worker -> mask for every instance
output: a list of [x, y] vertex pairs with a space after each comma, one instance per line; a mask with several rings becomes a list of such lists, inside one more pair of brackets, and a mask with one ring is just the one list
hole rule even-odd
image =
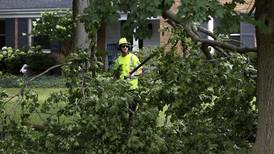
[[[124, 79], [128, 80], [130, 84], [130, 88], [131, 100], [128, 105], [129, 109], [128, 126], [129, 129], [133, 124], [132, 125], [133, 120], [132, 120], [137, 109], [138, 100], [137, 97], [136, 90], [138, 87], [138, 78], [142, 73], [142, 66], [138, 69], [132, 74], [130, 74], [131, 71], [135, 69], [139, 64], [140, 66], [140, 62], [137, 56], [130, 52], [131, 46], [130, 44], [125, 37], [123, 37], [119, 39], [118, 44], [118, 48], [121, 52], [121, 53], [115, 61], [113, 66], [114, 74], [117, 78]], [[129, 134], [130, 130], [125, 131]]]
[[118, 78], [123, 79], [129, 80], [129, 82], [131, 85], [130, 89], [137, 89], [138, 87], [138, 78], [141, 74], [142, 76], [142, 67], [141, 67], [132, 74], [129, 73], [140, 64], [140, 62], [137, 56], [130, 52], [129, 53], [131, 46], [130, 48], [130, 44], [125, 37], [123, 37], [119, 39], [118, 44], [118, 48], [121, 52], [121, 53], [115, 61], [114, 64], [113, 68], [115, 72], [118, 72]]

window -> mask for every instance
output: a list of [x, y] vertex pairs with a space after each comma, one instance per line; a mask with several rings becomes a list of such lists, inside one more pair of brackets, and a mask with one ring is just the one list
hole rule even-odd
[[5, 34], [5, 20], [0, 20], [0, 49], [5, 46], [6, 37]]

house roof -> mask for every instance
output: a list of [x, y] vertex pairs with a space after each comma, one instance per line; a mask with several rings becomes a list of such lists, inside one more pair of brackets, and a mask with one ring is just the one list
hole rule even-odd
[[57, 8], [72, 8], [72, 0], [0, 0], [0, 10], [15, 9], [34, 9]]

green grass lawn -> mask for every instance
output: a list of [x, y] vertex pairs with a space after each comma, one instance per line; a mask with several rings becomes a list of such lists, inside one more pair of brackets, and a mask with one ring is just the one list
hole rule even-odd
[[[65, 88], [31, 88], [38, 93], [38, 99], [39, 103], [43, 103], [49, 97], [51, 93], [53, 93], [65, 90]], [[18, 116], [20, 113], [20, 104], [17, 103], [18, 97], [16, 97], [11, 100], [7, 105], [6, 103], [5, 109], [6, 113], [8, 113], [16, 118], [18, 118]], [[47, 115], [37, 114], [33, 114], [32, 118], [31, 116], [31, 121], [35, 122], [36, 123], [41, 123], [45, 120], [46, 116]], [[4, 88], [5, 92], [9, 95], [9, 98], [12, 97], [18, 93], [19, 93], [20, 89], [18, 88]]]
[[[42, 102], [47, 99], [50, 94], [56, 92], [66, 89], [64, 88], [31, 88], [38, 93], [39, 101]], [[4, 89], [10, 97], [11, 96], [12, 96], [18, 93], [21, 90], [18, 88], [6, 88]]]

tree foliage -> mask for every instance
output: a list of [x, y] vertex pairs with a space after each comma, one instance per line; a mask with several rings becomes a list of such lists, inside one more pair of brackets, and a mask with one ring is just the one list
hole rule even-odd
[[[156, 48], [140, 52], [140, 57], [146, 57], [146, 54], [157, 53], [149, 65], [145, 66], [145, 73], [140, 82], [140, 87], [135, 91], [129, 90], [130, 85], [124, 80], [115, 80], [110, 73], [101, 72], [98, 63], [94, 63], [93, 68], [89, 67], [90, 61], [87, 51], [82, 50], [76, 51], [69, 56], [63, 67], [64, 73], [67, 79], [67, 90], [52, 94], [44, 103], [38, 103], [37, 93], [22, 83], [22, 89], [17, 96], [18, 100], [13, 102], [15, 108], [20, 107], [11, 114], [3, 109], [0, 116], [2, 127], [2, 137], [0, 141], [0, 149], [7, 153], [33, 153], [42, 152], [53, 153], [60, 152], [83, 153], [247, 153], [254, 143], [257, 112], [255, 101], [255, 85], [254, 76], [257, 72], [250, 63], [248, 56], [234, 53], [223, 57], [224, 53], [212, 55], [212, 60], [202, 54], [201, 44], [194, 40], [187, 29], [189, 22], [198, 22], [205, 21], [209, 15], [221, 17], [230, 16], [228, 7], [239, 1], [234, 1], [226, 6], [222, 6], [216, 1], [183, 1], [176, 15], [165, 13], [171, 21], [170, 25], [175, 22], [174, 30], [173, 45], [180, 40], [187, 46], [188, 53], [180, 54], [173, 48], [169, 51], [165, 51], [165, 48]], [[174, 0], [155, 1], [149, 1], [140, 0], [134, 1], [90, 0], [90, 6], [81, 19], [92, 36], [100, 26], [107, 23], [112, 19], [117, 19], [117, 10], [128, 14], [126, 25], [130, 34], [135, 28], [139, 37], [145, 36], [145, 24], [149, 17], [156, 17], [163, 14], [172, 6]], [[3, 91], [0, 96], [7, 101], [1, 102], [1, 109], [5, 108], [6, 102], [10, 102]], [[165, 118], [159, 120], [160, 112], [165, 112]], [[34, 116], [39, 117], [40, 121], [33, 121]], [[94, 67], [97, 71], [97, 76], [93, 76]], [[137, 103], [137, 108], [133, 107], [133, 102]], [[159, 121], [165, 121], [163, 126]], [[187, 5], [193, 7], [182, 7]]]
[[[37, 94], [32, 90], [25, 87], [15, 104], [20, 106], [12, 114], [3, 110], [1, 117], [4, 131], [1, 142], [1, 149], [7, 152], [14, 153], [21, 151], [28, 153], [40, 151], [55, 152], [99, 153], [173, 153], [187, 152], [202, 153], [217, 153], [243, 151], [248, 150], [254, 141], [256, 114], [256, 109], [254, 105], [254, 81], [247, 76], [253, 68], [244, 56], [236, 55], [226, 58], [217, 59], [219, 63], [212, 63], [196, 52], [183, 59], [177, 55], [172, 53], [166, 54], [156, 49], [160, 54], [155, 59], [153, 65], [141, 81], [140, 89], [134, 92], [128, 90], [130, 86], [125, 80], [115, 80], [107, 74], [102, 74], [90, 79], [91, 72], [87, 66], [87, 53], [81, 52], [72, 54], [68, 64], [63, 67], [67, 78], [67, 90], [52, 94], [44, 103], [38, 103]], [[169, 106], [165, 112], [170, 121], [167, 125], [160, 125], [158, 116], [165, 106]], [[139, 109], [132, 112], [130, 107], [134, 97]], [[33, 116], [40, 117], [38, 121], [33, 121]]]
[[[136, 37], [147, 37], [147, 27], [148, 19], [152, 17], [156, 17], [163, 16], [165, 19], [165, 11], [168, 11], [174, 4], [175, 0], [161, 0], [163, 1], [155, 0], [150, 1], [142, 0], [133, 1], [123, 0], [118, 1], [108, 0], [99, 1], [95, 0], [90, 0], [90, 7], [86, 9], [85, 13], [83, 16], [83, 20], [86, 24], [86, 28], [95, 30], [104, 24], [111, 23], [119, 18], [119, 13], [126, 13], [128, 17], [124, 25], [127, 30], [128, 35], [132, 35], [134, 32]], [[201, 23], [209, 20], [209, 16], [216, 18], [220, 20], [221, 25], [219, 30], [223, 33], [235, 32], [236, 28], [239, 28], [232, 25], [237, 24], [240, 21], [248, 20], [246, 15], [243, 19], [244, 16], [238, 13], [233, 10], [237, 4], [242, 4], [245, 2], [242, 0], [235, 0], [228, 2], [223, 5], [217, 0], [208, 1], [206, 0], [181, 0], [179, 5], [177, 13], [175, 13], [176, 18], [182, 23], [185, 24]], [[251, 18], [248, 17], [250, 23], [252, 21]], [[136, 29], [136, 31], [132, 30]]]

